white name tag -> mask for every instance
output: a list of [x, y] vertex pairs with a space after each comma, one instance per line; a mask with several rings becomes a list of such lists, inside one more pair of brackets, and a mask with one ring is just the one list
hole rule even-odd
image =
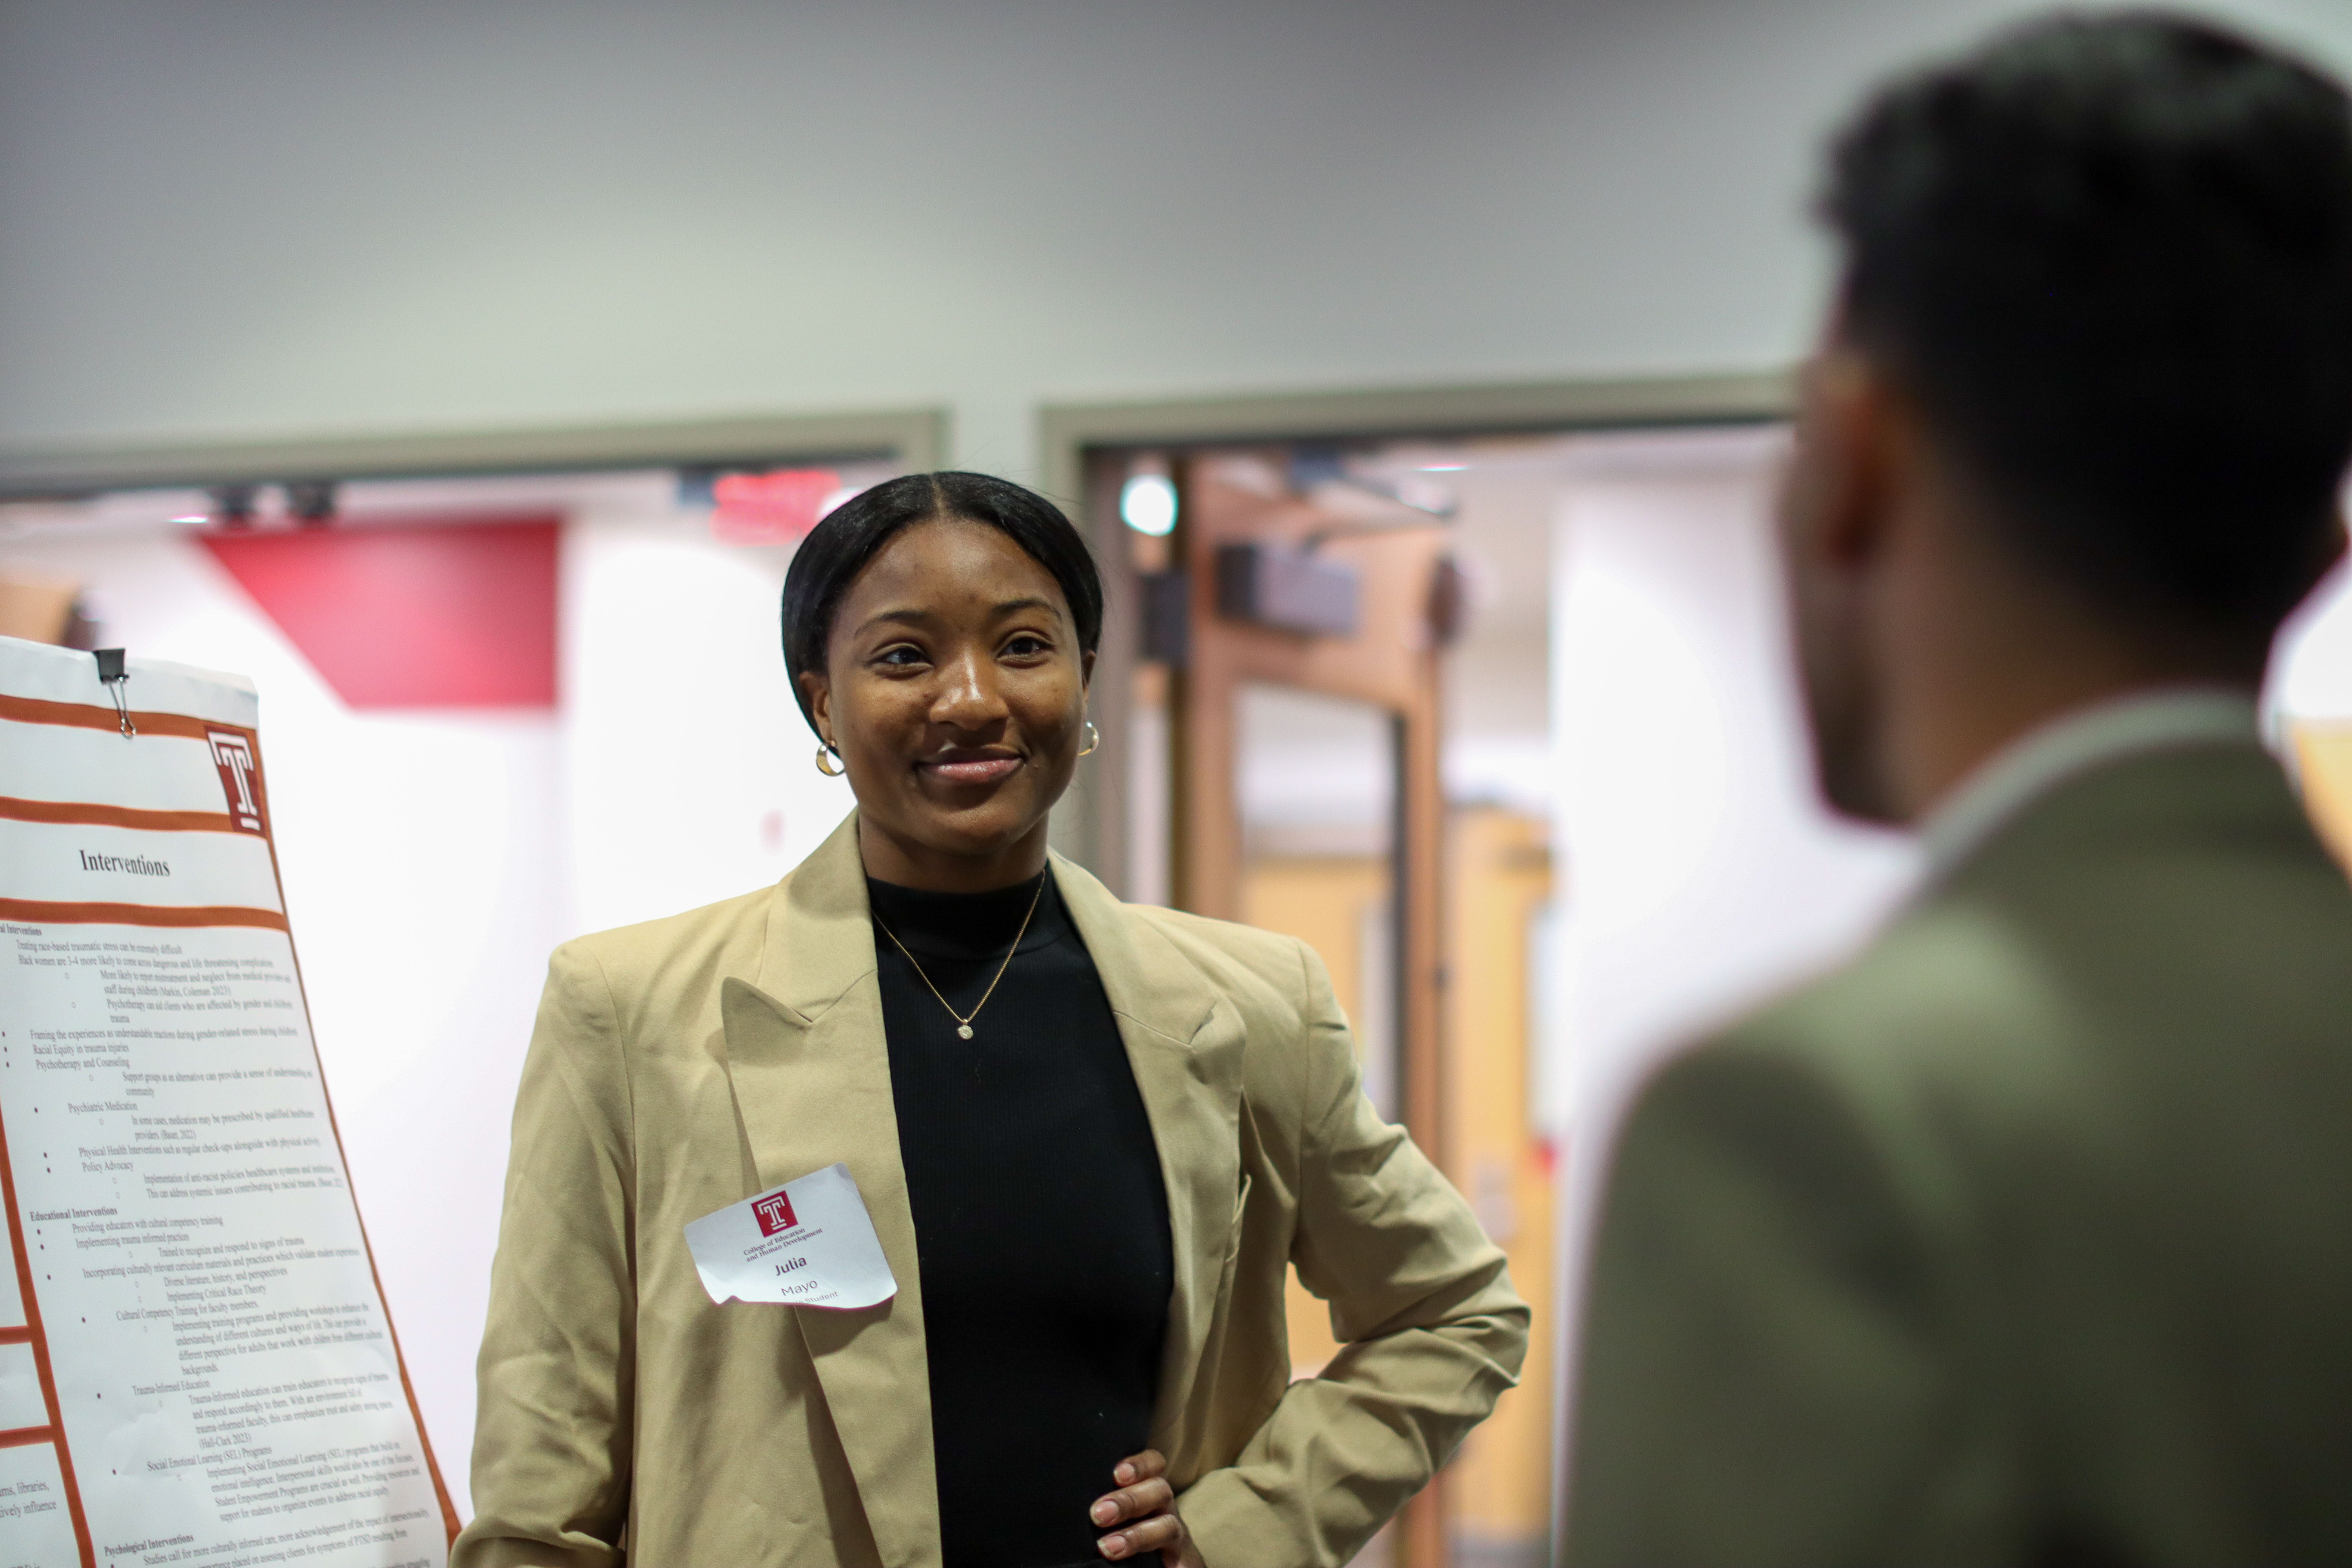
[[846, 1165], [839, 1163], [688, 1223], [683, 1229], [703, 1286], [715, 1303], [731, 1300], [845, 1310], [870, 1307], [893, 1298], [897, 1286], [861, 1196]]

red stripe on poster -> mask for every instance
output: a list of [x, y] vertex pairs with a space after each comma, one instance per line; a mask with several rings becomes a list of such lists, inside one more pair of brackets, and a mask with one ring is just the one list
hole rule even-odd
[[0, 1449], [54, 1442], [57, 1434], [53, 1426], [38, 1426], [0, 1430]]
[[[121, 718], [112, 707], [69, 703], [0, 694], [0, 720], [116, 731], [120, 731]], [[250, 736], [251, 731], [237, 725], [214, 722], [181, 714], [131, 710], [129, 718], [139, 734], [168, 735], [202, 740], [209, 729], [236, 730]]]
[[0, 1204], [5, 1206], [22, 1302], [26, 1318], [26, 1335], [33, 1352], [37, 1373], [48, 1418], [47, 1437], [54, 1445], [82, 1568], [96, 1568], [95, 1552], [63, 1426], [61, 1410], [42, 1325], [40, 1311], [7, 1145], [5, 1121], [0, 1121]]
[[29, 1342], [31, 1336], [31, 1329], [25, 1324], [13, 1327], [0, 1328], [0, 1345]]
[[162, 928], [250, 927], [289, 931], [287, 917], [279, 912], [259, 909], [221, 906], [178, 907], [94, 902], [63, 902], [0, 899], [0, 919], [36, 923], [80, 924], [111, 924]]
[[239, 831], [228, 814], [191, 811], [172, 811], [0, 796], [0, 819], [47, 824], [107, 826], [154, 831]]

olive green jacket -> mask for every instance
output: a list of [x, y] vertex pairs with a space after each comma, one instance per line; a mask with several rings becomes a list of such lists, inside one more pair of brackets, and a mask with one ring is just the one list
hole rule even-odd
[[2352, 897], [2270, 757], [2241, 743], [2149, 753], [2097, 766], [2038, 797], [1912, 905], [1860, 960], [1672, 1063], [1645, 1089], [1621, 1135], [1600, 1218], [1581, 1346], [1564, 1558], [1576, 1565], [2028, 1563], [2236, 1564], [2352, 1562]]
[[[870, 918], [853, 818], [778, 887], [690, 913], [580, 940], [556, 952], [520, 1089], [480, 1377], [471, 1522], [453, 1551], [455, 1568], [637, 1562], [659, 1568], [940, 1568], [919, 1268], [895, 1118]], [[1058, 857], [1053, 872], [1110, 1001], [1151, 1126], [1167, 1186], [1175, 1274], [1152, 1444], [1169, 1456], [1183, 1516], [1214, 1568], [1336, 1568], [1423, 1483], [1517, 1377], [1528, 1315], [1465, 1202], [1398, 1129], [1382, 1124], [1361, 1095], [1350, 1037], [1320, 962], [1296, 940], [1121, 901]], [[856, 1311], [709, 1300], [682, 1235], [688, 1221], [839, 1161], [851, 1168], [899, 1288], [893, 1301]], [[1348, 1344], [1321, 1378], [1292, 1384], [1285, 1325], [1286, 1279], [1293, 1262]]]

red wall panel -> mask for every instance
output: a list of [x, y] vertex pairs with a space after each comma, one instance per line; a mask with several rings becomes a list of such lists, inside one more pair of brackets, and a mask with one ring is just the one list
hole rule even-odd
[[202, 542], [348, 704], [356, 709], [552, 707], [556, 700], [558, 518], [536, 517], [203, 535]]

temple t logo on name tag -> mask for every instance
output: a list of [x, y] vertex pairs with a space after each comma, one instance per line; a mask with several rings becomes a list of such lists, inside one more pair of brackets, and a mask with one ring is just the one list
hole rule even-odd
[[765, 1196], [753, 1200], [753, 1208], [762, 1236], [772, 1236], [793, 1227], [797, 1223], [789, 1194], [781, 1189]]
[[696, 1219], [683, 1227], [700, 1280], [714, 1304], [738, 1301], [838, 1310], [866, 1309], [891, 1300], [897, 1284], [858, 1189], [845, 1164], [836, 1163]]

